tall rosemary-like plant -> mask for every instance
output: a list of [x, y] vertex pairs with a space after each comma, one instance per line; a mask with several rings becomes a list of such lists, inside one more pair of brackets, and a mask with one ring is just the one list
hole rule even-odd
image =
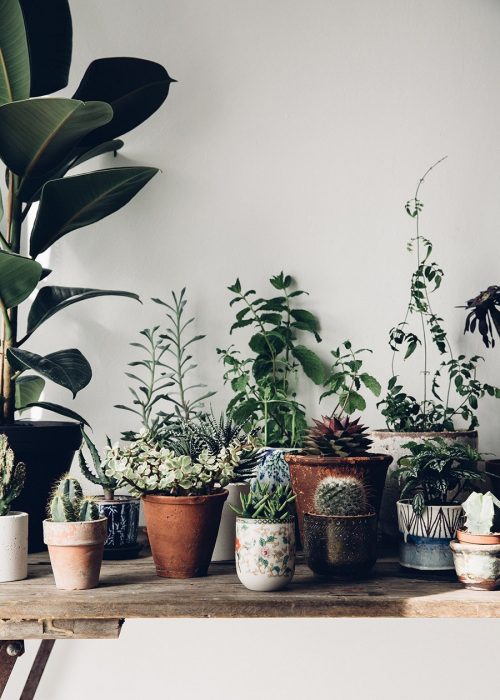
[[[431, 258], [433, 247], [431, 241], [421, 234], [421, 218], [424, 205], [420, 197], [420, 192], [427, 176], [446, 158], [441, 158], [428, 169], [418, 182], [414, 196], [405, 205], [406, 213], [414, 220], [415, 234], [408, 243], [408, 250], [415, 256], [416, 266], [411, 279], [409, 300], [403, 320], [390, 330], [389, 343], [392, 350], [392, 373], [385, 398], [379, 404], [386, 419], [388, 428], [397, 431], [432, 431], [455, 430], [455, 420], [460, 418], [468, 424], [469, 429], [477, 428], [478, 422], [475, 412], [478, 407], [478, 401], [487, 394], [500, 399], [500, 389], [479, 381], [477, 377], [477, 367], [482, 358], [477, 355], [467, 358], [464, 354], [455, 355], [443, 325], [443, 320], [433, 309], [430, 296], [439, 289], [444, 275], [442, 268]], [[419, 348], [422, 353], [422, 398], [418, 400], [413, 396], [405, 392], [396, 371], [396, 361], [402, 350], [406, 361]], [[442, 358], [436, 370], [430, 370], [430, 352], [434, 347]], [[415, 320], [414, 326], [409, 325]]]

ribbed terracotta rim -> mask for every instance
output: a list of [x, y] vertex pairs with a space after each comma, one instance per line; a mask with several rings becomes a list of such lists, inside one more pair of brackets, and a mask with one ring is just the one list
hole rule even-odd
[[341, 457], [320, 455], [294, 454], [289, 454], [283, 455], [288, 464], [331, 466], [348, 463], [353, 464], [368, 464], [374, 462], [379, 462], [383, 463], [392, 461], [393, 457], [387, 454], [375, 453], [371, 453], [361, 456]]
[[306, 512], [304, 515], [304, 520], [306, 517], [310, 518], [314, 518], [328, 520], [335, 519], [333, 520], [356, 521], [377, 518], [377, 513], [369, 513], [365, 515], [328, 515]]
[[406, 436], [409, 438], [427, 438], [431, 436], [446, 437], [478, 437], [478, 430], [437, 431], [423, 432], [410, 432], [396, 431], [385, 428], [386, 429], [381, 429], [371, 430], [370, 433], [372, 435], [385, 437], [389, 435]]
[[153, 503], [168, 505], [197, 505], [215, 498], [219, 498], [223, 499], [227, 498], [229, 492], [226, 488], [212, 494], [188, 496], [171, 496], [165, 495], [147, 494], [141, 497], [143, 500]]
[[491, 533], [488, 535], [474, 535], [470, 534], [463, 530], [458, 529], [456, 533], [456, 538], [459, 542], [468, 544], [487, 545], [496, 545], [500, 544], [500, 533]]

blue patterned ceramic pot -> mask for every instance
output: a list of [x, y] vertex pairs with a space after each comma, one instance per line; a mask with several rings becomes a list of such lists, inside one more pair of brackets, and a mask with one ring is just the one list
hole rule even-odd
[[121, 496], [117, 495], [113, 500], [108, 500], [101, 497], [96, 498], [100, 516], [108, 518], [108, 531], [107, 538], [105, 542], [105, 548], [110, 548], [129, 547], [136, 544], [138, 532], [139, 512], [140, 504], [139, 499], [129, 496]]
[[257, 458], [256, 476], [253, 482], [257, 481], [263, 484], [267, 483], [274, 487], [279, 485], [290, 486], [291, 484], [289, 467], [284, 458], [285, 454], [298, 451], [296, 449], [286, 448], [265, 447], [261, 449]]
[[242, 518], [238, 517], [236, 521], [236, 538], [235, 549], [236, 567], [238, 578], [246, 588], [256, 591], [273, 591], [281, 589], [288, 585], [293, 578], [295, 567], [295, 522], [293, 517], [286, 521]]

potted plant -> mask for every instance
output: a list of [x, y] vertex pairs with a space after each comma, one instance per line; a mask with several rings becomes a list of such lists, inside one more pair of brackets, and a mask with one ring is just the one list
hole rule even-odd
[[105, 473], [116, 480], [120, 486], [127, 486], [133, 494], [142, 496], [149, 541], [158, 576], [173, 578], [190, 578], [206, 575], [213, 552], [219, 526], [223, 505], [228, 495], [225, 487], [233, 478], [235, 466], [239, 465], [239, 456], [244, 447], [238, 439], [233, 440], [228, 447], [215, 454], [204, 444], [191, 439], [185, 434], [167, 430], [163, 431], [143, 431], [131, 442], [124, 447], [115, 446], [107, 451]]
[[246, 588], [256, 591], [275, 591], [286, 587], [292, 580], [295, 568], [295, 519], [292, 505], [295, 498], [289, 486], [279, 485], [275, 487], [268, 483], [264, 484], [257, 482], [255, 490], [247, 494], [241, 494], [241, 507], [231, 506], [236, 514], [236, 541], [235, 545], [236, 567], [238, 578]]
[[224, 382], [229, 384], [235, 394], [228, 406], [235, 420], [242, 423], [248, 432], [257, 426], [262, 434], [263, 448], [260, 455], [256, 478], [263, 483], [288, 485], [290, 480], [288, 467], [282, 455], [300, 446], [307, 423], [304, 405], [297, 399], [297, 386], [300, 375], [305, 375], [314, 385], [322, 385], [325, 375], [323, 363], [316, 353], [298, 337], [303, 333], [311, 335], [319, 342], [319, 321], [310, 311], [296, 307], [296, 300], [306, 293], [299, 289], [294, 289], [292, 276], [281, 273], [270, 278], [270, 283], [278, 295], [267, 298], [258, 297], [254, 290], [243, 291], [239, 278], [228, 290], [234, 295], [229, 305], [240, 307], [229, 333], [247, 327], [252, 333], [249, 342], [250, 353], [246, 358], [232, 345], [225, 349], [216, 349], [225, 368]]
[[[391, 377], [388, 383], [386, 395], [379, 404], [386, 421], [386, 429], [371, 432], [375, 451], [389, 453], [394, 457], [393, 468], [406, 452], [404, 447], [410, 440], [416, 443], [439, 437], [449, 444], [457, 442], [477, 448], [477, 432], [478, 422], [476, 412], [480, 400], [487, 395], [500, 399], [500, 389], [479, 380], [478, 367], [482, 359], [478, 354], [470, 357], [455, 352], [445, 329], [443, 320], [434, 308], [433, 295], [440, 288], [444, 273], [442, 269], [432, 258], [432, 242], [421, 234], [423, 204], [420, 193], [426, 177], [445, 159], [441, 159], [429, 168], [419, 181], [414, 196], [404, 205], [415, 226], [414, 234], [407, 246], [415, 261], [415, 268], [411, 277], [409, 300], [403, 320], [390, 330], [389, 343], [392, 352]], [[397, 537], [396, 503], [400, 496], [397, 481], [391, 478], [392, 467], [389, 471], [380, 514], [380, 530], [387, 537]], [[395, 361], [402, 356], [404, 362], [413, 362], [419, 352], [421, 357], [421, 395], [417, 398], [405, 388]], [[437, 367], [431, 368], [433, 353], [440, 358]]]
[[[118, 486], [117, 480], [107, 476], [104, 471], [103, 460], [100, 456], [95, 445], [82, 427], [83, 441], [89, 452], [93, 465], [93, 470], [88, 466], [82, 446], [79, 452], [79, 463], [82, 474], [91, 482], [103, 488], [103, 495], [93, 496], [101, 517], [106, 517], [108, 530], [104, 548], [104, 559], [120, 559], [135, 558], [142, 547], [137, 542], [140, 503], [138, 498], [128, 495], [116, 495], [115, 492]], [[108, 448], [112, 447], [108, 438]]]
[[323, 416], [321, 420], [314, 420], [314, 426], [310, 428], [304, 441], [304, 447], [300, 453], [287, 455], [286, 459], [289, 465], [293, 490], [297, 497], [297, 511], [301, 538], [304, 543], [304, 514], [313, 512], [315, 497], [319, 483], [327, 477], [342, 477], [349, 473], [365, 485], [369, 496], [369, 512], [377, 513], [381, 502], [387, 469], [392, 459], [388, 454], [371, 453], [371, 440], [367, 434], [368, 428], [360, 423], [360, 418], [353, 419], [340, 413], [336, 416]]
[[19, 495], [24, 485], [25, 479], [25, 465], [21, 462], [16, 463], [13, 451], [9, 446], [6, 435], [0, 434], [0, 582], [15, 581], [27, 578], [28, 513], [10, 510], [11, 504]]
[[377, 517], [370, 505], [365, 484], [358, 477], [346, 474], [341, 476], [327, 476], [319, 482], [315, 493], [313, 511], [304, 514], [304, 550], [307, 563], [314, 573], [322, 575], [347, 576], [362, 576], [367, 574], [376, 562], [377, 536]]
[[463, 512], [461, 503], [457, 500], [464, 491], [471, 490], [475, 482], [484, 478], [476, 467], [482, 456], [472, 446], [456, 442], [450, 443], [440, 437], [419, 442], [411, 441], [402, 445], [407, 453], [400, 458], [393, 477], [399, 480], [402, 499], [397, 502], [397, 512], [400, 535], [400, 564], [405, 567], [423, 570], [440, 570], [453, 569], [453, 559], [449, 545], [460, 523]]
[[465, 587], [475, 590], [494, 590], [500, 587], [500, 501], [490, 492], [483, 494], [474, 491], [462, 505], [465, 515], [465, 527], [457, 529], [456, 540], [451, 541], [451, 545], [456, 572], [459, 579]]
[[[57, 349], [44, 357], [29, 349], [29, 342], [42, 324], [73, 303], [105, 295], [139, 297], [124, 291], [45, 284], [51, 270], [43, 267], [38, 258], [66, 234], [96, 222], [120, 209], [132, 199], [158, 171], [150, 167], [117, 167], [67, 176], [71, 169], [98, 155], [117, 152], [124, 143], [118, 138], [146, 120], [165, 100], [172, 80], [160, 64], [136, 58], [105, 58], [92, 61], [73, 97], [45, 97], [67, 86], [72, 50], [72, 25], [68, 2], [35, 3], [24, 0], [10, 0], [0, 5], [0, 45], [2, 49], [2, 78], [0, 82], [0, 158], [6, 167], [7, 196], [0, 212], [6, 214], [0, 239], [0, 425], [16, 455], [27, 467], [26, 486], [16, 506], [30, 513], [30, 548], [35, 551], [43, 547], [41, 524], [51, 482], [70, 466], [81, 439], [79, 424], [82, 419], [71, 409], [40, 399], [47, 379], [68, 389], [73, 397], [89, 383], [92, 374], [90, 364], [78, 349]], [[37, 406], [78, 422], [35, 422], [15, 420], [17, 412]], [[39, 208], [32, 220], [27, 217], [34, 204]], [[25, 301], [30, 309], [17, 313]]]
[[49, 502], [48, 510], [49, 518], [43, 521], [44, 540], [48, 547], [50, 559], [57, 588], [64, 590], [84, 590], [94, 588], [98, 585], [104, 545], [107, 535], [107, 522], [105, 517], [101, 517], [94, 499], [90, 497], [84, 497], [79, 482], [67, 474], [58, 483]]
[[464, 331], [474, 333], [477, 327], [477, 332], [481, 335], [483, 342], [487, 348], [495, 346], [495, 335], [493, 331], [495, 329], [497, 335], [500, 335], [500, 286], [496, 285], [491, 285], [485, 290], [481, 292], [475, 297], [467, 301], [465, 307], [468, 311]]

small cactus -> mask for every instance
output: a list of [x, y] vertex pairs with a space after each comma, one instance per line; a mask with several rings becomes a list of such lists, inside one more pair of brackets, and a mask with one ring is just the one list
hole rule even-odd
[[84, 497], [81, 486], [77, 479], [66, 474], [59, 482], [54, 490], [48, 506], [48, 512], [52, 521], [57, 522], [71, 522], [96, 520], [100, 517], [97, 505], [91, 497]]
[[324, 478], [318, 485], [314, 498], [315, 512], [320, 515], [333, 516], [350, 516], [365, 515], [369, 513], [370, 509], [367, 497], [365, 485], [357, 478], [350, 475], [344, 476], [332, 476]]
[[0, 437], [0, 517], [9, 513], [11, 503], [18, 497], [24, 485], [26, 473], [26, 469], [24, 463], [20, 462], [15, 465], [15, 458], [13, 450], [9, 447], [7, 436], [3, 434]]

